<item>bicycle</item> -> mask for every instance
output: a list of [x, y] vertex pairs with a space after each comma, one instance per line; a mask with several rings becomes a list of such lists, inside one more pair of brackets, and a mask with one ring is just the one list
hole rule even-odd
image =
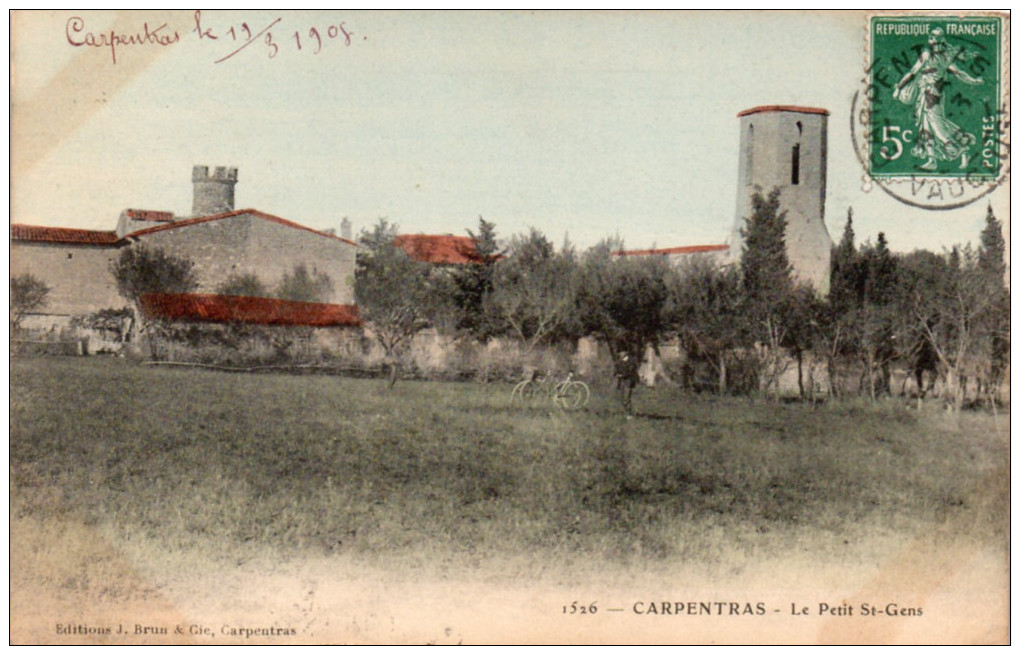
[[584, 382], [574, 379], [571, 371], [563, 381], [557, 382], [543, 375], [535, 375], [518, 383], [513, 390], [511, 398], [512, 403], [525, 404], [532, 402], [539, 396], [547, 396], [559, 407], [565, 410], [576, 410], [586, 405], [590, 397], [590, 389]]

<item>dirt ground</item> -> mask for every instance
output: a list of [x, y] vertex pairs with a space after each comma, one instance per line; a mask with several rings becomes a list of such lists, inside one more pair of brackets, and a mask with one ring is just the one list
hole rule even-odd
[[[410, 561], [368, 564], [349, 556], [311, 556], [306, 559], [238, 558], [236, 563], [211, 562], [195, 554], [161, 552], [141, 540], [118, 546], [101, 529], [68, 523], [53, 528], [22, 520], [12, 524], [11, 643], [362, 643], [832, 643], [1008, 643], [1008, 559], [1002, 551], [955, 542], [936, 545], [927, 537], [878, 536], [865, 554], [821, 556], [795, 553], [784, 559], [733, 559], [732, 564], [707, 570], [695, 564], [666, 563], [643, 569], [587, 564], [530, 563], [520, 558], [468, 568]], [[587, 612], [571, 612], [574, 601]]]

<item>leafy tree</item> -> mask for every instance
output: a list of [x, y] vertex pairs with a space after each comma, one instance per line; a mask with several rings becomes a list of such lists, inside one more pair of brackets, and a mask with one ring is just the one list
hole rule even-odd
[[429, 327], [430, 268], [426, 264], [416, 262], [395, 244], [397, 228], [382, 218], [371, 231], [361, 231], [356, 270], [356, 296], [364, 323], [384, 350], [390, 373], [390, 388], [397, 382], [399, 357], [417, 333]]
[[862, 267], [855, 244], [855, 236], [853, 228], [853, 209], [849, 208], [842, 238], [832, 254], [829, 294], [823, 302], [817, 303], [813, 319], [814, 345], [820, 355], [825, 357], [830, 395], [838, 397], [841, 393], [841, 365], [843, 361], [857, 355], [856, 336], [856, 314], [863, 289]]
[[161, 247], [135, 244], [123, 249], [111, 268], [119, 293], [129, 301], [134, 315], [134, 329], [138, 330], [140, 336], [148, 336], [152, 354], [157, 355], [156, 338], [148, 333], [151, 326], [142, 316], [141, 297], [149, 293], [185, 293], [194, 291], [198, 285], [193, 263], [190, 259], [172, 254]]
[[[820, 322], [825, 315], [825, 303], [809, 284], [797, 284], [792, 288], [787, 302], [787, 306], [782, 318], [787, 331], [782, 345], [792, 354], [796, 363], [799, 395], [802, 400], [806, 398], [808, 390], [805, 386], [804, 375], [805, 360], [810, 352], [819, 345]], [[809, 364], [810, 388], [813, 397], [815, 391], [813, 373], [813, 369]]]
[[685, 259], [676, 279], [671, 284], [671, 295], [675, 330], [689, 362], [705, 362], [715, 372], [718, 393], [727, 392], [729, 367], [739, 354], [739, 349], [747, 345], [748, 331], [743, 305], [745, 300], [738, 272], [732, 267], [719, 268], [713, 261], [700, 257]]
[[911, 266], [914, 275], [907, 275], [904, 282], [913, 288], [902, 297], [904, 307], [936, 357], [941, 375], [944, 377], [947, 397], [954, 408], [959, 411], [966, 398], [968, 376], [980, 377], [990, 372], [988, 357], [992, 355], [991, 345], [995, 337], [994, 326], [1002, 306], [1001, 292], [989, 288], [988, 277], [980, 267], [979, 254], [970, 246], [955, 246], [935, 263]]
[[24, 273], [10, 279], [10, 331], [12, 335], [19, 329], [26, 315], [42, 308], [46, 305], [51, 288], [42, 280], [29, 273]]
[[507, 257], [496, 265], [493, 272], [492, 287], [485, 299], [485, 311], [491, 327], [498, 325], [521, 341], [528, 352], [544, 340], [567, 332], [576, 312], [576, 284], [577, 280], [576, 261], [572, 249], [567, 247], [558, 253], [543, 234], [533, 228], [527, 236], [516, 235], [511, 239], [507, 252]]
[[440, 342], [454, 342], [461, 331], [460, 328], [462, 312], [458, 304], [458, 297], [459, 293], [456, 281], [456, 275], [447, 267], [431, 267], [426, 270], [426, 290], [427, 297], [424, 304], [423, 312], [431, 328], [435, 329], [440, 335]]
[[[899, 354], [908, 361], [916, 383], [918, 396], [922, 397], [933, 387], [939, 368], [938, 358], [927, 331], [938, 328], [941, 315], [940, 301], [941, 283], [947, 270], [945, 257], [926, 250], [916, 250], [899, 258], [897, 271], [898, 275], [896, 292], [895, 331]], [[925, 374], [931, 375], [928, 387], [924, 383]]]
[[278, 288], [275, 293], [276, 298], [284, 300], [304, 302], [327, 302], [333, 290], [332, 279], [326, 274], [318, 272], [314, 267], [310, 272], [305, 263], [298, 263], [291, 272], [284, 275]]
[[193, 262], [189, 259], [172, 254], [161, 247], [137, 244], [126, 247], [120, 254], [111, 269], [120, 294], [137, 306], [142, 295], [149, 293], [185, 293], [193, 291], [198, 285]]
[[478, 233], [468, 230], [478, 262], [464, 264], [458, 267], [453, 274], [454, 286], [453, 294], [455, 304], [460, 312], [457, 328], [480, 340], [486, 340], [495, 334], [499, 325], [492, 322], [487, 316], [485, 304], [493, 289], [495, 267], [501, 257], [497, 240], [495, 224], [479, 217]]
[[584, 331], [606, 343], [610, 351], [623, 407], [628, 412], [632, 410], [632, 393], [639, 380], [638, 371], [646, 348], [651, 344], [657, 344], [662, 336], [669, 331], [671, 313], [668, 282], [674, 274], [673, 268], [661, 257], [613, 257], [612, 251], [621, 247], [618, 240], [606, 240], [588, 251], [582, 260], [577, 302]]
[[263, 298], [269, 296], [270, 292], [268, 288], [254, 272], [230, 274], [216, 289], [216, 293], [224, 295], [243, 296], [258, 297]]

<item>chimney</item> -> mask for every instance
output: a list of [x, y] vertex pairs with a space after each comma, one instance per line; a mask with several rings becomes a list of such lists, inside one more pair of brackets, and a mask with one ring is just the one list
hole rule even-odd
[[340, 237], [348, 240], [352, 240], [352, 225], [348, 218], [344, 217], [341, 222], [340, 229]]

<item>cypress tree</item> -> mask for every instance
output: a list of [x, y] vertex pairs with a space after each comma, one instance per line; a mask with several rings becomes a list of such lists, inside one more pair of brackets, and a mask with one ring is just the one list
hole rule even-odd
[[460, 312], [460, 320], [457, 327], [482, 340], [486, 340], [496, 331], [485, 315], [485, 302], [493, 288], [494, 266], [499, 257], [499, 253], [494, 224], [479, 217], [479, 227], [477, 233], [469, 230], [468, 233], [471, 238], [479, 262], [462, 265], [454, 276], [455, 292], [454, 297], [455, 303]]
[[990, 279], [999, 281], [995, 284], [1002, 285], [1005, 273], [1005, 244], [1001, 224], [996, 218], [989, 203], [986, 215], [986, 225], [981, 234], [978, 261], [978, 265], [981, 271]]
[[780, 304], [792, 287], [792, 267], [789, 261], [785, 245], [786, 211], [780, 211], [780, 191], [777, 187], [765, 198], [759, 192], [752, 196], [752, 215], [747, 220], [747, 227], [740, 232], [744, 238], [744, 251], [741, 263], [741, 270], [745, 292], [751, 300], [763, 305]]
[[855, 234], [853, 228], [853, 211], [852, 207], [848, 209], [847, 220], [842, 237], [832, 256], [832, 268], [830, 282], [829, 302], [837, 313], [844, 313], [856, 307], [859, 287], [859, 277], [858, 254], [855, 244]]

